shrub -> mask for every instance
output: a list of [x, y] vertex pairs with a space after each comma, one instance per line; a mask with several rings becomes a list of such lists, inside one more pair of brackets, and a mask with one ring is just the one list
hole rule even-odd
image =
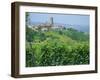
[[[84, 43], [80, 43], [73, 46], [69, 46], [64, 43], [62, 43], [58, 40], [59, 41], [55, 40], [50, 40], [46, 41], [42, 43], [37, 43], [33, 44], [32, 51], [30, 49], [30, 52], [28, 52], [28, 54], [31, 53], [31, 51], [34, 56], [34, 59], [36, 59], [32, 62], [30, 62], [34, 64], [29, 66], [52, 66], [67, 65], [74, 65], [85, 64], [89, 64], [89, 48], [88, 44]], [[32, 59], [32, 55], [31, 58], [29, 59]]]

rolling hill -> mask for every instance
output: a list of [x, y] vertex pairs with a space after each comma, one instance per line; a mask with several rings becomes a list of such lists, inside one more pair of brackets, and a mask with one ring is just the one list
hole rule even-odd
[[60, 29], [53, 29], [46, 31], [39, 31], [31, 30], [33, 29], [27, 27], [26, 32], [26, 67], [43, 66], [51, 66], [68, 65], [74, 65], [89, 64], [89, 36], [88, 32], [87, 35], [85, 32], [81, 32], [75, 29], [71, 28], [66, 28], [62, 30]]

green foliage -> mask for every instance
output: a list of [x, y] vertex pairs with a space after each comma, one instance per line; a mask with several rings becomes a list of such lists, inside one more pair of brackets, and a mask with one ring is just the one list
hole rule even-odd
[[51, 66], [68, 65], [76, 65], [85, 64], [89, 64], [89, 42], [88, 35], [87, 35], [82, 32], [80, 32], [76, 30], [69, 28], [70, 29], [58, 30], [41, 31], [35, 31], [30, 28], [27, 28], [26, 31], [26, 65], [27, 67], [40, 66]]

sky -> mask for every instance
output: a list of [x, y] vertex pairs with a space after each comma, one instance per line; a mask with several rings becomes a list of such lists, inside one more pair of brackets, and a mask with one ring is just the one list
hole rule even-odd
[[60, 14], [56, 13], [58, 14], [50, 13], [39, 13], [29, 12], [29, 17], [28, 17], [31, 23], [38, 23], [38, 22], [40, 23], [44, 23], [48, 21], [49, 21], [50, 17], [53, 17], [54, 23], [66, 24], [75, 25], [89, 26], [90, 18], [90, 16], [89, 15], [85, 15], [71, 14]]

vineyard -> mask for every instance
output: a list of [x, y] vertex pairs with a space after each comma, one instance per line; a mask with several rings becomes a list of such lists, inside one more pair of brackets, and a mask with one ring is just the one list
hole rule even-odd
[[85, 32], [81, 32], [72, 28], [62, 29], [63, 30], [57, 29], [51, 29], [47, 31], [40, 31], [42, 30], [37, 31], [32, 29], [28, 27], [26, 27], [26, 67], [30, 67], [43, 66], [52, 66], [69, 65], [74, 65], [89, 64], [89, 34]]

